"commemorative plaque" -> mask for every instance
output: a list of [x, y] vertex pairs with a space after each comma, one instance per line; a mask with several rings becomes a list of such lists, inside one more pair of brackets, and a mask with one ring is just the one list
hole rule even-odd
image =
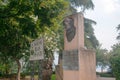
[[64, 51], [63, 54], [63, 69], [66, 70], [79, 70], [79, 60], [78, 56], [79, 58], [78, 54], [78, 50], [73, 50], [71, 51]]
[[30, 60], [39, 60], [44, 59], [44, 51], [43, 42], [43, 38], [38, 38], [40, 39], [37, 39], [31, 43], [30, 54]]

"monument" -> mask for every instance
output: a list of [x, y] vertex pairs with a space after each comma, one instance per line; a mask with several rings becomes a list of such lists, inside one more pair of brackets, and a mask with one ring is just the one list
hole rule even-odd
[[58, 69], [63, 71], [60, 71], [61, 76], [62, 74], [62, 79], [57, 73], [56, 78], [58, 80], [96, 80], [96, 61], [95, 52], [93, 50], [89, 50], [84, 48], [84, 21], [83, 14], [81, 13], [77, 13], [66, 17], [63, 22], [65, 28], [64, 31], [64, 50], [62, 54], [62, 60], [60, 62], [59, 68], [61, 69]]

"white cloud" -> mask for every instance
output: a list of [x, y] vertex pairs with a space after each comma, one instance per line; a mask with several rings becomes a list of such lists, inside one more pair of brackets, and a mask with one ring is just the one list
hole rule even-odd
[[110, 13], [114, 11], [115, 11], [114, 1], [112, 0], [102, 0], [103, 2], [104, 11], [108, 13]]
[[108, 13], [112, 13], [116, 11], [119, 7], [120, 9], [120, 5], [118, 1], [119, 0], [101, 0], [104, 12]]

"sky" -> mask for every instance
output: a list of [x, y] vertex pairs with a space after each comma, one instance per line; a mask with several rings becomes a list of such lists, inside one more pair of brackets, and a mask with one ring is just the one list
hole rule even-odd
[[[93, 2], [95, 6], [94, 10], [87, 10], [84, 15], [85, 17], [93, 20], [97, 22], [97, 24], [92, 26], [95, 28], [94, 29], [95, 36], [96, 36], [100, 43], [101, 45], [102, 43], [102, 48], [107, 48], [105, 49], [111, 50], [111, 46], [116, 43], [117, 43], [116, 36], [117, 38], [118, 33], [116, 28], [118, 25], [119, 23], [120, 25], [120, 1], [118, 0], [93, 0]], [[79, 9], [78, 10], [79, 12]]]

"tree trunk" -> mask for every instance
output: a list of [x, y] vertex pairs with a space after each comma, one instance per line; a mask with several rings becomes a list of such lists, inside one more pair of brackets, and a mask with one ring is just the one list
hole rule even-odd
[[49, 59], [43, 62], [43, 80], [51, 80], [52, 70], [52, 64], [53, 60], [49, 60]]
[[18, 67], [17, 76], [17, 80], [20, 80], [20, 75], [21, 65], [19, 60], [17, 58], [16, 60]]

